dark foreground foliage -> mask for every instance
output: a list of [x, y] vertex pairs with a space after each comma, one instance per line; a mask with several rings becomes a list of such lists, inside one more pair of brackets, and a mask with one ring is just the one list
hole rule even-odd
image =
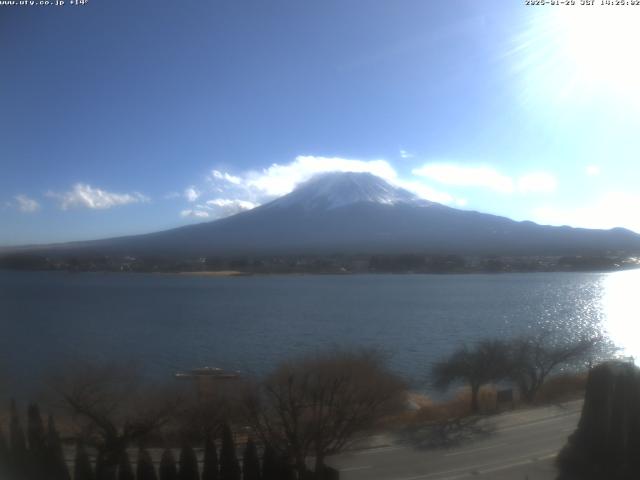
[[640, 388], [640, 369], [629, 363], [610, 362], [593, 368], [588, 377], [584, 406], [577, 430], [572, 434], [557, 459], [560, 474], [557, 480], [637, 480], [640, 476]]
[[16, 404], [12, 402], [8, 441], [0, 425], [0, 480], [71, 480], [71, 471], [75, 480], [292, 480], [303, 478], [307, 480], [333, 480], [338, 478], [337, 471], [325, 468], [321, 474], [305, 473], [305, 477], [296, 477], [289, 461], [269, 447], [261, 448], [249, 438], [244, 446], [242, 461], [237, 458], [238, 445], [234, 442], [234, 435], [229, 425], [222, 426], [220, 457], [215, 443], [209, 436], [200, 446], [204, 445], [203, 454], [200, 461], [193, 447], [185, 443], [179, 451], [178, 460], [174, 450], [167, 448], [155, 463], [148, 449], [140, 448], [135, 461], [136, 465], [134, 469], [127, 450], [122, 451], [114, 469], [113, 462], [105, 460], [108, 453], [99, 450], [89, 449], [80, 441], [76, 442], [72, 457], [67, 465], [62, 442], [53, 419], [50, 415], [45, 428], [37, 404], [28, 407], [26, 435], [22, 427], [23, 423]]

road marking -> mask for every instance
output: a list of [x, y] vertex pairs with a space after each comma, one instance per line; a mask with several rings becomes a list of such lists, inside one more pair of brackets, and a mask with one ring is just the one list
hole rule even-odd
[[[488, 463], [463, 467], [410, 477], [403, 477], [394, 480], [425, 480], [438, 477], [438, 480], [454, 480], [472, 475], [479, 475], [488, 472], [511, 468], [515, 466], [525, 465], [529, 463], [533, 463], [538, 460], [542, 460], [554, 457], [558, 451], [551, 452], [547, 451], [530, 454], [525, 457], [520, 458], [514, 462], [496, 466], [495, 461]], [[448, 474], [453, 474], [453, 476], [441, 477]], [[485, 470], [484, 467], [490, 467]]]
[[[535, 457], [530, 459], [503, 465], [487, 469], [481, 470], [478, 473], [478, 475], [482, 475], [488, 473], [492, 473], [498, 471], [516, 467], [525, 465], [553, 458], [557, 456], [557, 453], [551, 454], [539, 457]], [[455, 480], [450, 478], [444, 478], [443, 480]], [[460, 478], [459, 476], [454, 478]]]
[[340, 472], [348, 472], [362, 470], [369, 469], [373, 467], [371, 466], [359, 466], [357, 467], [350, 467], [339, 469]]
[[387, 447], [373, 448], [366, 450], [353, 453], [351, 454], [354, 456], [371, 455], [375, 455], [375, 454], [387, 452], [401, 450], [406, 449], [406, 447], [402, 446], [396, 446], [394, 447]]
[[496, 428], [495, 433], [514, 430], [530, 427], [534, 425], [542, 424], [552, 422], [557, 422], [561, 418], [567, 418], [573, 416], [578, 416], [579, 412], [570, 414], [557, 416], [544, 419], [531, 421], [526, 423], [518, 424], [510, 426], [500, 428]]
[[446, 454], [443, 456], [448, 457], [462, 455], [464, 454], [477, 452], [507, 445], [507, 443], [502, 442], [504, 443], [499, 443], [471, 449], [464, 450]]

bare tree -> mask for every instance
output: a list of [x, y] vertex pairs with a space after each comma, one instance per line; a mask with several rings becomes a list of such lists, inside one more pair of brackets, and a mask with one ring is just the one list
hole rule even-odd
[[148, 384], [131, 367], [117, 364], [99, 364], [86, 362], [77, 366], [64, 376], [55, 380], [54, 387], [79, 428], [79, 436], [87, 443], [97, 448], [108, 471], [115, 472], [118, 464], [127, 447], [143, 438], [166, 424], [176, 410], [179, 400], [174, 394]]
[[336, 350], [310, 355], [281, 364], [248, 399], [247, 404], [250, 423], [266, 443], [279, 450], [281, 454], [291, 459], [300, 479], [306, 470], [307, 457], [315, 457], [315, 472], [323, 472], [325, 457], [340, 451], [353, 439], [355, 434], [370, 427], [382, 416], [393, 411], [401, 405], [404, 399], [405, 386], [403, 381], [386, 367], [383, 356], [378, 351], [369, 349], [357, 351]]
[[209, 391], [205, 394], [188, 391], [183, 394], [181, 408], [175, 418], [176, 426], [182, 440], [194, 441], [209, 437], [214, 438], [219, 435], [223, 424], [228, 421], [233, 424], [244, 420], [243, 400], [247, 387], [243, 380], [237, 379], [216, 382]]
[[471, 410], [475, 413], [479, 411], [478, 395], [481, 387], [489, 382], [498, 381], [506, 377], [508, 373], [507, 366], [509, 355], [509, 346], [504, 342], [497, 340], [482, 340], [472, 348], [464, 346], [453, 352], [448, 358], [433, 365], [432, 372], [433, 383], [437, 388], [444, 389], [456, 382], [463, 382], [469, 385], [471, 392]]
[[554, 342], [552, 332], [545, 331], [540, 334], [522, 337], [513, 340], [510, 345], [509, 376], [516, 384], [523, 399], [529, 402], [534, 401], [538, 392], [550, 374], [562, 366], [578, 362], [586, 362], [603, 342], [600, 337], [586, 338], [571, 342]]

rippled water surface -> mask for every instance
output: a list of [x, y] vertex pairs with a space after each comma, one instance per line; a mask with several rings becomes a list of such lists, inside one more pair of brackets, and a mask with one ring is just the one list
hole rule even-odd
[[72, 358], [97, 357], [139, 361], [150, 374], [163, 377], [178, 369], [209, 365], [260, 373], [287, 356], [329, 345], [377, 345], [392, 353], [392, 366], [415, 381], [424, 379], [430, 364], [463, 342], [491, 336], [510, 336], [526, 331], [551, 328], [560, 336], [578, 336], [585, 332], [605, 331], [630, 354], [640, 355], [640, 339], [636, 338], [640, 295], [640, 271], [630, 271], [610, 274], [576, 273], [480, 275], [400, 275], [205, 277], [133, 274], [0, 272], [0, 367], [15, 383], [27, 385], [32, 379]]

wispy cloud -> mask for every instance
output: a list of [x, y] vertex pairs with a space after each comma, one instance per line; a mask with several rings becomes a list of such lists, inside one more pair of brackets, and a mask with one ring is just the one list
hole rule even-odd
[[426, 178], [442, 184], [451, 186], [484, 188], [503, 194], [511, 194], [517, 192], [525, 194], [530, 193], [547, 193], [555, 191], [557, 187], [557, 180], [553, 175], [547, 172], [531, 172], [515, 178], [504, 174], [492, 167], [484, 165], [476, 166], [464, 166], [453, 163], [428, 163], [411, 171], [414, 175]]
[[196, 208], [197, 209], [185, 209], [180, 212], [180, 213], [182, 217], [201, 218], [208, 218], [210, 217], [209, 213], [205, 210], [201, 210]]
[[23, 194], [19, 194], [14, 197], [16, 204], [17, 209], [21, 212], [26, 213], [33, 213], [37, 211], [41, 208], [39, 202]]
[[260, 205], [249, 201], [234, 199], [217, 198], [209, 200], [202, 204], [195, 205], [193, 208], [181, 210], [181, 216], [195, 218], [222, 218], [239, 213], [243, 211], [250, 210]]
[[619, 191], [606, 193], [595, 198], [590, 203], [571, 208], [564, 208], [553, 205], [546, 205], [534, 209], [532, 213], [533, 220], [540, 223], [554, 225], [569, 225], [587, 228], [601, 228], [606, 229], [618, 227], [624, 227], [640, 233], [640, 221], [636, 213], [640, 210], [640, 194]]
[[414, 156], [414, 155], [406, 150], [402, 149], [400, 149], [399, 154], [402, 159], [406, 159], [413, 158]]
[[223, 180], [228, 182], [232, 184], [236, 184], [237, 185], [242, 183], [242, 179], [239, 177], [230, 174], [226, 172], [222, 172], [214, 169], [211, 173], [211, 179]]
[[184, 197], [190, 202], [194, 202], [200, 197], [201, 193], [200, 191], [193, 186], [189, 186], [191, 187], [186, 188], [184, 192]]
[[556, 190], [558, 182], [554, 176], [546, 172], [533, 172], [522, 176], [517, 179], [517, 190], [522, 193], [549, 193]]
[[118, 206], [136, 203], [148, 202], [149, 198], [139, 192], [127, 193], [117, 193], [111, 192], [82, 183], [78, 183], [74, 185], [70, 191], [60, 193], [56, 192], [48, 192], [47, 196], [58, 200], [60, 208], [64, 210], [72, 208], [107, 209]]
[[412, 170], [412, 174], [427, 178], [446, 185], [468, 187], [481, 187], [486, 188], [503, 193], [511, 193], [514, 189], [514, 181], [509, 177], [500, 173], [492, 167], [486, 166], [480, 166], [474, 167], [445, 163], [431, 163]]

